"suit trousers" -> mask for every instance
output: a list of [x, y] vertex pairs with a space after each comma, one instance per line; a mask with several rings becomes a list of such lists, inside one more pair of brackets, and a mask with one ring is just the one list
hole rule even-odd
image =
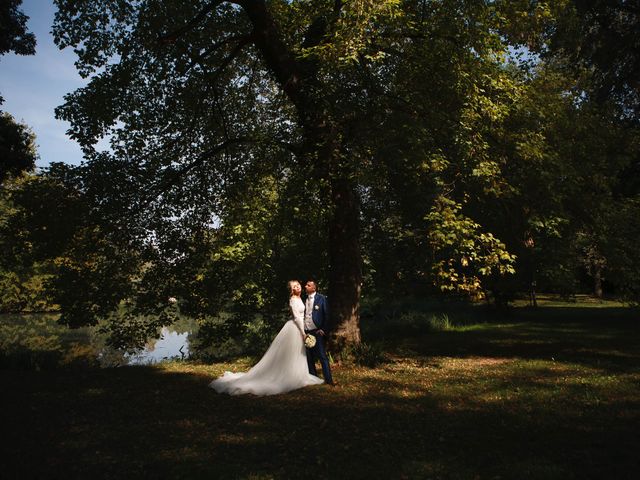
[[317, 372], [315, 363], [317, 358], [320, 361], [325, 383], [329, 384], [333, 383], [328, 357], [325, 348], [325, 337], [321, 335], [317, 334], [317, 330], [308, 330], [305, 332], [313, 335], [316, 339], [316, 343], [314, 347], [306, 349], [309, 373], [317, 377]]

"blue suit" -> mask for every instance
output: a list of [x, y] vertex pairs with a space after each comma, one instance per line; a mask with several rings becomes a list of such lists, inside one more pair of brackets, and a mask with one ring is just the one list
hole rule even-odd
[[[330, 366], [325, 348], [325, 337], [328, 332], [329, 322], [329, 315], [328, 304], [326, 297], [316, 292], [314, 298], [312, 317], [313, 322], [316, 328], [311, 330], [306, 330], [306, 332], [312, 335], [316, 338], [316, 345], [312, 348], [306, 349], [309, 372], [311, 374], [317, 376], [317, 372], [315, 364], [316, 359], [320, 360], [322, 368], [325, 383], [333, 384]], [[320, 335], [316, 332], [323, 329], [325, 336]]]

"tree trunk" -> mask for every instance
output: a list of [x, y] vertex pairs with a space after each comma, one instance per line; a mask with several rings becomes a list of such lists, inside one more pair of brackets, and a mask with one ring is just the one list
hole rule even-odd
[[602, 268], [599, 262], [597, 260], [594, 264], [593, 269], [594, 273], [593, 277], [594, 281], [594, 294], [597, 299], [602, 299], [603, 295], [602, 282]]
[[[306, 134], [311, 166], [320, 179], [328, 181], [331, 212], [328, 228], [329, 242], [329, 288], [328, 293], [331, 328], [330, 348], [334, 351], [341, 351], [346, 344], [360, 343], [359, 316], [359, 303], [361, 287], [361, 263], [359, 239], [359, 206], [352, 166], [341, 157], [341, 143], [336, 126], [331, 120], [331, 100], [327, 100], [323, 94], [323, 89], [318, 77], [318, 65], [314, 59], [300, 59], [283, 41], [276, 23], [270, 13], [266, 1], [235, 1], [244, 9], [253, 25], [252, 40], [283, 91], [295, 106]], [[317, 45], [325, 38], [325, 28], [313, 33], [307, 31], [306, 47]]]
[[348, 178], [334, 178], [331, 185], [331, 193], [333, 209], [329, 225], [329, 290], [328, 294], [332, 329], [330, 340], [330, 349], [335, 352], [341, 352], [346, 345], [360, 343], [359, 312], [359, 305], [362, 279], [359, 237], [359, 204], [354, 186]]
[[328, 295], [331, 333], [329, 340], [329, 350], [339, 354], [346, 346], [360, 343], [359, 306], [362, 278], [359, 233], [360, 206], [357, 193], [356, 168], [353, 159], [344, 158], [344, 146], [339, 133], [342, 129], [331, 120], [319, 104], [315, 110], [316, 115], [310, 125], [308, 135], [316, 149], [312, 156], [318, 177], [328, 180], [328, 188], [323, 195], [331, 205], [327, 228], [329, 261], [328, 276]]

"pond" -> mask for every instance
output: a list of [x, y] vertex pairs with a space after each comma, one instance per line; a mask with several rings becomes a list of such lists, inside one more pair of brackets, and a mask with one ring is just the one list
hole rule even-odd
[[160, 339], [149, 341], [144, 349], [140, 352], [136, 354], [125, 354], [124, 357], [129, 365], [145, 365], [152, 364], [168, 360], [178, 359], [182, 360], [188, 358], [189, 354], [189, 339], [188, 341], [189, 332], [179, 332], [170, 327], [162, 327]]
[[190, 354], [189, 336], [197, 330], [196, 323], [192, 319], [182, 318], [174, 325], [162, 328], [159, 339], [151, 339], [140, 352], [129, 353], [106, 346], [104, 335], [99, 333], [97, 327], [86, 327], [72, 329], [57, 323], [58, 314], [42, 313], [32, 314], [0, 314], [0, 363], [4, 364], [38, 369], [52, 367], [58, 364], [67, 364], [77, 362], [86, 362], [92, 358], [97, 359], [101, 366], [105, 367], [131, 365], [149, 365], [168, 360], [187, 359]]

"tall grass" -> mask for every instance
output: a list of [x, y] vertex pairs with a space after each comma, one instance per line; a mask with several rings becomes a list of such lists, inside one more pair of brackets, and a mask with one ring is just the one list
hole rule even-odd
[[442, 302], [431, 300], [419, 300], [410, 299], [403, 301], [396, 301], [392, 303], [379, 302], [367, 304], [363, 310], [361, 325], [362, 334], [365, 342], [374, 342], [397, 337], [412, 336], [435, 332], [454, 331], [461, 331], [473, 325], [486, 322], [486, 309], [481, 306], [476, 306], [465, 303]]

